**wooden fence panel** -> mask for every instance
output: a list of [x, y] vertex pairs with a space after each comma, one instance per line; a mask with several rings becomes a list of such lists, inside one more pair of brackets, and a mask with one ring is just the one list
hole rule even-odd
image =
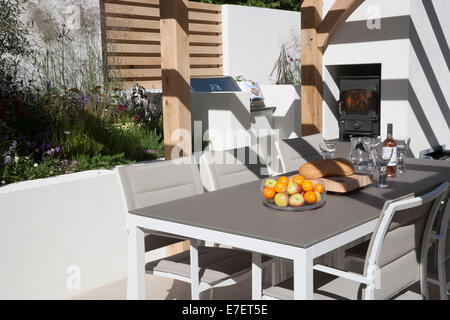
[[[114, 79], [120, 81], [125, 89], [130, 89], [136, 81], [148, 89], [155, 88], [161, 88], [161, 76], [160, 17], [159, 0], [101, 0], [102, 22], [102, 36], [104, 55], [107, 66], [106, 70], [109, 79]], [[189, 41], [191, 77], [216, 76], [223, 76], [222, 23], [221, 6], [197, 2], [189, 2]]]

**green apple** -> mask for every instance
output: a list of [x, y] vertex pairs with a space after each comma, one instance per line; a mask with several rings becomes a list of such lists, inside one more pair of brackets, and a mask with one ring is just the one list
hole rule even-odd
[[288, 205], [289, 199], [288, 195], [284, 193], [277, 193], [279, 194], [275, 195], [274, 201], [276, 206], [282, 207], [286, 207]]
[[270, 179], [266, 180], [264, 184], [266, 188], [267, 187], [273, 188], [277, 182], [277, 181], [273, 179]]
[[316, 203], [317, 203], [321, 202], [322, 198], [321, 194], [317, 191], [315, 191], [317, 198]]
[[292, 195], [291, 195], [289, 199], [289, 205], [293, 207], [299, 207], [304, 205], [305, 204], [305, 200], [303, 196], [301, 194], [297, 193]]
[[294, 182], [290, 182], [287, 187], [287, 193], [290, 195], [296, 194], [301, 192], [302, 190], [301, 186], [298, 184]]

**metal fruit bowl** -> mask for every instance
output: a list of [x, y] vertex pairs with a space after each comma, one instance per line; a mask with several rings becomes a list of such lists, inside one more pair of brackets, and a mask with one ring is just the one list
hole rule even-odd
[[[305, 205], [297, 207], [291, 206], [289, 204], [285, 207], [281, 207], [270, 201], [266, 198], [263, 195], [263, 191], [265, 187], [265, 182], [269, 179], [265, 179], [261, 184], [261, 188], [260, 192], [263, 202], [264, 205], [270, 208], [281, 211], [288, 211], [295, 212], [311, 210], [318, 208], [322, 206], [323, 206], [326, 201], [326, 188], [324, 191], [321, 195], [321, 201], [316, 203], [310, 204], [305, 201]], [[315, 184], [319, 182], [320, 182], [325, 186], [322, 182], [321, 180], [315, 180]]]

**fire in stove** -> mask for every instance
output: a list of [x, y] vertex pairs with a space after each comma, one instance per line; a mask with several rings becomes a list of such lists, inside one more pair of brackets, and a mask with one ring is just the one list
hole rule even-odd
[[370, 106], [372, 106], [372, 102], [370, 101], [373, 97], [372, 92], [368, 92], [365, 90], [347, 90], [344, 94], [344, 99], [345, 103], [344, 104], [345, 112], [348, 114], [352, 114], [367, 115], [370, 111]]

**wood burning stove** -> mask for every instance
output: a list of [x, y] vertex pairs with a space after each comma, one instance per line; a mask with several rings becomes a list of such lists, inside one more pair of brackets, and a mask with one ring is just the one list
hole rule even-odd
[[347, 140], [352, 136], [380, 136], [380, 77], [372, 76], [342, 76], [340, 79], [340, 99], [338, 102], [340, 118], [340, 140]]

